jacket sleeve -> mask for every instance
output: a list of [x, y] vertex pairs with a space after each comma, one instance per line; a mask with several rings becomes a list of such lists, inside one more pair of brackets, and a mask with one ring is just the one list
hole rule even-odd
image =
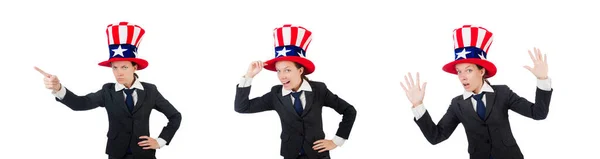
[[518, 95], [505, 85], [505, 89], [508, 90], [508, 100], [509, 108], [514, 111], [524, 116], [531, 118], [535, 120], [541, 120], [546, 118], [548, 114], [549, 110], [549, 106], [553, 89], [546, 91], [542, 90], [539, 88], [536, 89], [535, 103], [532, 103], [526, 99]]
[[272, 91], [267, 93], [260, 97], [256, 97], [252, 99], [249, 99], [249, 97], [250, 91], [252, 86], [244, 87], [242, 87], [236, 86], [236, 92], [234, 108], [236, 112], [241, 113], [254, 113], [271, 110], [275, 110], [274, 109], [272, 101], [275, 97], [273, 94], [273, 88]]
[[103, 90], [110, 84], [105, 84], [102, 89], [92, 93], [88, 93], [87, 95], [83, 96], [79, 96], [75, 94], [65, 87], [63, 87], [64, 91], [66, 91], [63, 98], [61, 99], [55, 96], [55, 100], [65, 105], [71, 109], [76, 111], [80, 111], [89, 110], [99, 107], [99, 106], [104, 107], [104, 92]]
[[166, 145], [170, 144], [172, 139], [177, 131], [179, 129], [182, 118], [181, 114], [168, 100], [164, 98], [160, 92], [156, 89], [157, 92], [155, 109], [160, 112], [164, 114], [168, 121], [167, 125], [163, 128], [159, 136], [159, 138], [163, 139], [167, 142]]
[[325, 97], [325, 101], [324, 102], [325, 106], [329, 107], [333, 109], [338, 113], [343, 115], [342, 120], [339, 124], [338, 131], [337, 129], [336, 135], [342, 138], [347, 139], [348, 139], [352, 129], [357, 114], [357, 110], [350, 104], [330, 91], [326, 86], [324, 83], [322, 85]]
[[447, 111], [444, 115], [440, 120], [437, 125], [433, 122], [430, 115], [427, 110], [422, 117], [417, 120], [413, 118], [421, 130], [426, 139], [433, 145], [435, 145], [449, 138], [456, 128], [460, 122], [452, 108], [454, 103], [449, 106]]

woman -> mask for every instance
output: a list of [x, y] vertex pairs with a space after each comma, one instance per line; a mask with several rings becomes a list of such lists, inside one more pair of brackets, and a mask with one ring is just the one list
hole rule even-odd
[[[246, 74], [241, 80], [237, 87], [235, 102], [235, 111], [239, 113], [253, 113], [274, 110], [279, 114], [282, 127], [281, 140], [281, 155], [287, 159], [319, 159], [330, 158], [328, 151], [342, 145], [349, 137], [356, 115], [356, 111], [354, 107], [330, 91], [324, 83], [309, 80], [306, 76], [314, 71], [315, 67], [311, 61], [305, 58], [305, 52], [311, 40], [311, 32], [302, 27], [287, 25], [274, 30], [276, 57], [266, 62], [255, 61], [251, 63]], [[272, 87], [271, 91], [260, 97], [249, 99], [250, 85], [251, 80], [264, 68], [271, 71], [276, 71], [281, 84]], [[330, 107], [343, 116], [335, 137], [331, 140], [327, 140], [323, 131], [322, 119], [321, 115], [323, 106]]]
[[[169, 101], [163, 97], [154, 84], [141, 82], [135, 71], [142, 70], [148, 66], [148, 61], [137, 57], [137, 50], [140, 40], [145, 32], [141, 27], [124, 22], [108, 26], [107, 31], [110, 53], [110, 59], [99, 63], [100, 66], [111, 67], [117, 83], [110, 83], [104, 84], [101, 90], [82, 96], [78, 96], [62, 85], [56, 76], [47, 73], [36, 67], [35, 69], [44, 75], [46, 88], [50, 89], [58, 101], [75, 111], [81, 111], [94, 109], [99, 106], [106, 108], [109, 121], [109, 129], [107, 135], [108, 139], [105, 153], [109, 155], [109, 159], [154, 159], [156, 150], [166, 145], [169, 145], [176, 132], [179, 128], [182, 118], [180, 112], [171, 105]], [[150, 137], [149, 128], [149, 118], [153, 108], [165, 115], [169, 121], [160, 134], [157, 139]]]
[[455, 43], [455, 61], [449, 63], [442, 67], [444, 71], [457, 75], [465, 90], [463, 94], [453, 98], [447, 111], [437, 125], [433, 122], [422, 101], [425, 93], [426, 82], [421, 86], [418, 72], [415, 83], [410, 73], [405, 77], [406, 85], [400, 83], [412, 105], [415, 121], [428, 141], [434, 145], [447, 139], [453, 132], [459, 123], [463, 123], [466, 132], [469, 145], [468, 150], [472, 159], [505, 159], [524, 158], [513, 136], [508, 118], [508, 109], [535, 120], [542, 120], [546, 118], [553, 89], [550, 86], [550, 80], [547, 75], [548, 69], [545, 54], [543, 58], [540, 50], [534, 48], [535, 56], [529, 53], [535, 67], [524, 66], [538, 78], [538, 87], [534, 104], [526, 99], [517, 95], [507, 85], [491, 85], [486, 79], [495, 76], [496, 68], [494, 64], [486, 60], [489, 47], [492, 41], [492, 33], [483, 28], [466, 25], [454, 31]]

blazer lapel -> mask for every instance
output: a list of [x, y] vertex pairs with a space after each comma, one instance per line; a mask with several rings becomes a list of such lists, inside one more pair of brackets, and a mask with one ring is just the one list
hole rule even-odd
[[289, 94], [285, 96], [281, 96], [281, 92], [277, 92], [280, 94], [277, 96], [279, 100], [283, 106], [285, 110], [286, 110], [291, 114], [299, 118], [298, 114], [296, 112], [292, 103], [291, 98]]
[[485, 94], [486, 96], [486, 105], [485, 103], [486, 109], [485, 117], [486, 121], [488, 119], [495, 104], [495, 100], [496, 94], [493, 92], [489, 92]]
[[314, 92], [306, 91], [304, 93], [306, 99], [305, 108], [302, 113], [302, 117], [306, 115], [312, 107], [312, 106], [314, 102], [314, 98], [315, 94]]
[[121, 108], [128, 113], [130, 113], [125, 103], [125, 101], [124, 94], [122, 90], [120, 91], [115, 91], [113, 88], [111, 91], [112, 93], [113, 101], [116, 105], [116, 106]]
[[464, 112], [463, 114], [469, 117], [474, 118], [479, 121], [483, 122], [483, 120], [481, 120], [475, 111], [474, 106], [473, 108], [473, 103], [472, 103], [470, 98], [469, 98], [458, 101], [461, 108]]
[[132, 115], [133, 114], [142, 107], [143, 104], [146, 96], [146, 92], [144, 90], [136, 89], [135, 88], [137, 95], [138, 98], [136, 103], [135, 105], [134, 108]]

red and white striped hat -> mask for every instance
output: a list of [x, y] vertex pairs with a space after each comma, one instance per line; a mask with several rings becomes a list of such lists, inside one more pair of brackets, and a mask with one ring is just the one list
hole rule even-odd
[[137, 25], [131, 24], [127, 22], [121, 22], [117, 24], [108, 24], [106, 31], [107, 36], [107, 40], [109, 47], [109, 59], [98, 64], [101, 66], [111, 67], [111, 62], [118, 61], [130, 61], [134, 62], [138, 65], [136, 69], [141, 70], [148, 66], [148, 62], [144, 59], [138, 58], [138, 54], [137, 50], [143, 37], [145, 33], [144, 29]]
[[495, 75], [497, 71], [496, 67], [494, 64], [487, 60], [487, 56], [489, 48], [493, 41], [493, 34], [485, 28], [481, 27], [476, 27], [469, 25], [465, 25], [462, 27], [454, 30], [454, 61], [451, 62], [444, 65], [442, 69], [448, 73], [457, 74], [456, 70], [455, 65], [461, 63], [471, 63], [479, 65], [486, 69], [486, 76], [487, 78], [491, 77]]
[[310, 74], [315, 71], [315, 66], [311, 61], [306, 58], [306, 52], [312, 40], [312, 32], [308, 30], [301, 26], [292, 26], [291, 24], [287, 24], [282, 27], [275, 28], [273, 32], [274, 39], [275, 53], [275, 57], [265, 62], [268, 65], [264, 66], [266, 70], [276, 71], [275, 63], [279, 61], [290, 61], [298, 63], [305, 68], [305, 74]]

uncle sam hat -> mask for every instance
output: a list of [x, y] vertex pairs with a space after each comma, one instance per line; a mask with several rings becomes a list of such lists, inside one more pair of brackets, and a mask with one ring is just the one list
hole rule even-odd
[[97, 65], [111, 67], [111, 62], [118, 61], [129, 61], [134, 62], [138, 65], [137, 70], [142, 70], [148, 66], [148, 62], [145, 60], [138, 57], [138, 50], [140, 42], [142, 38], [145, 33], [144, 29], [137, 25], [131, 24], [128, 22], [121, 22], [117, 24], [109, 24], [106, 30], [107, 38], [109, 49], [109, 59], [101, 62]]

